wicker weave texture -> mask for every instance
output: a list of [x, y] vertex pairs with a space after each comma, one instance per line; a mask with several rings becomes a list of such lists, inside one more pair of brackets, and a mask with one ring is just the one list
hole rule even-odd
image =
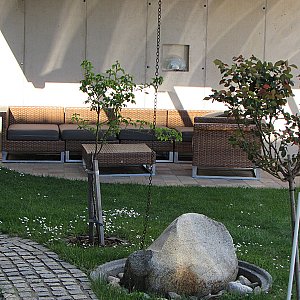
[[[194, 128], [194, 133], [195, 135], [195, 131], [199, 129], [201, 127], [202, 130], [211, 131], [227, 131], [231, 132], [231, 134], [235, 131], [239, 129], [239, 127], [237, 124], [221, 123], [195, 123]], [[244, 127], [243, 130], [247, 132], [247, 131], [250, 132], [254, 129], [255, 129], [255, 125], [252, 125], [248, 126], [242, 126]]]
[[[70, 124], [70, 123], [74, 123], [72, 120], [72, 118], [75, 113], [79, 115], [79, 117], [87, 121], [87, 124], [96, 124], [97, 122], [97, 115], [96, 111], [91, 111], [90, 108], [86, 107], [66, 107], [65, 110], [65, 123]], [[100, 122], [104, 122], [108, 121], [111, 116], [110, 115], [110, 111], [101, 110], [100, 113]]]
[[7, 140], [6, 136], [8, 128], [10, 124], [20, 124], [24, 123], [39, 124], [60, 124], [64, 123], [64, 109], [61, 107], [25, 107], [9, 107], [7, 112], [1, 114], [2, 118], [2, 150], [11, 153], [59, 153], [65, 151], [65, 141], [17, 141]]
[[2, 142], [1, 145], [3, 151], [5, 151], [5, 145], [4, 145], [6, 141], [7, 127], [8, 127], [7, 124], [8, 120], [7, 119], [8, 115], [8, 111], [6, 112], [0, 112], [0, 115], [2, 119], [2, 126], [1, 139], [2, 137], [1, 142]]
[[[194, 127], [193, 144], [193, 160], [192, 165], [201, 168], [254, 168], [253, 163], [248, 158], [246, 153], [237, 146], [235, 147], [229, 143], [229, 138], [237, 128], [237, 124], [218, 124], [214, 123], [210, 124], [195, 123]], [[249, 127], [246, 133], [250, 139], [253, 137]]]
[[194, 119], [194, 123], [225, 123], [234, 124], [236, 123], [235, 119], [230, 117], [231, 118], [224, 116], [214, 117], [196, 116]]
[[[80, 153], [82, 150], [82, 144], [95, 144], [95, 141], [88, 141], [84, 140], [80, 141], [76, 140], [77, 141], [70, 140], [66, 140], [65, 143], [65, 150], [68, 151], [72, 152], [76, 152]], [[117, 140], [113, 141], [107, 141], [105, 142], [110, 144], [112, 144], [110, 143], [117, 144], [120, 142]]]
[[[154, 151], [157, 152], [173, 152], [174, 146], [172, 141], [142, 141], [144, 143]], [[121, 139], [120, 144], [139, 144], [142, 142], [140, 141], [134, 140], [122, 140]]]
[[174, 145], [174, 151], [180, 153], [192, 153], [193, 149], [192, 144], [192, 142], [176, 142], [175, 140]]
[[[153, 123], [154, 119], [154, 113], [153, 109], [141, 109], [125, 108], [121, 111], [121, 115], [125, 118], [130, 118], [134, 121], [139, 120], [145, 121], [151, 123]], [[156, 125], [161, 126], [167, 126], [167, 110], [157, 109], [156, 112]]]
[[9, 107], [8, 125], [13, 124], [22, 124], [26, 123], [31, 124], [64, 124], [64, 107], [51, 107], [27, 106], [25, 107]]
[[168, 110], [167, 126], [171, 128], [178, 127], [192, 127], [194, 123], [194, 118], [198, 116], [203, 116], [209, 113], [211, 113], [211, 111], [199, 110]]
[[64, 152], [65, 150], [65, 142], [63, 141], [12, 141], [8, 140], [3, 147], [3, 150], [9, 153], [57, 153]]
[[[101, 166], [116, 166], [137, 165], [150, 164], [155, 162], [155, 155], [147, 145], [143, 144], [136, 144], [132, 145], [126, 144], [105, 144], [101, 150], [97, 155], [96, 158]], [[95, 145], [89, 144], [82, 144], [82, 156], [84, 160], [87, 165], [91, 164], [91, 156], [95, 149]], [[152, 163], [152, 158], [154, 160]]]

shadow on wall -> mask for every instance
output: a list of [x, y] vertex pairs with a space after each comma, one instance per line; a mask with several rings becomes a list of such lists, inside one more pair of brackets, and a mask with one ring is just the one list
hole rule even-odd
[[[146, 13], [145, 5], [136, 0], [126, 0], [106, 1], [91, 0], [87, 1], [77, 0], [43, 1], [10, 1], [0, 0], [0, 29], [4, 37], [28, 82], [32, 82], [35, 88], [44, 88], [46, 82], [65, 83], [78, 83], [82, 78], [81, 62], [86, 58], [92, 61], [98, 67], [98, 71], [106, 70], [118, 59], [123, 67], [143, 83], [145, 78], [145, 37], [146, 29], [145, 25]], [[129, 37], [139, 41], [138, 47], [132, 42], [128, 43]], [[133, 24], [137, 28], [134, 31]], [[131, 31], [130, 37], [127, 35]]]

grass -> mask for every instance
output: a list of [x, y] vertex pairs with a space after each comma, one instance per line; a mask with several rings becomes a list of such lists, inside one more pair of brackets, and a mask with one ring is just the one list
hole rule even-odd
[[[143, 214], [145, 210], [147, 198], [147, 186], [120, 184], [102, 184], [103, 209], [106, 213], [106, 229], [109, 235], [114, 235], [129, 240], [132, 244], [107, 248], [91, 247], [83, 247], [71, 245], [66, 242], [67, 237], [87, 233], [87, 183], [85, 182], [43, 177], [36, 177], [29, 175], [21, 174], [1, 168], [0, 173], [1, 196], [0, 201], [0, 232], [30, 238], [46, 245], [64, 259], [86, 272], [90, 271], [98, 265], [108, 261], [125, 257], [139, 248], [140, 238], [143, 228]], [[258, 296], [249, 296], [248, 299], [285, 299], [289, 272], [289, 258], [291, 253], [290, 210], [287, 190], [278, 189], [224, 188], [184, 187], [154, 187], [152, 189], [152, 203], [149, 233], [147, 242], [148, 246], [175, 218], [184, 213], [191, 212], [203, 214], [224, 224], [232, 235], [237, 249], [238, 258], [255, 264], [267, 270], [273, 277], [273, 287], [270, 294]], [[130, 296], [124, 294], [101, 283], [93, 283], [94, 290], [100, 299], [111, 299], [115, 300], [130, 299], [142, 299], [143, 295], [139, 293]], [[240, 299], [231, 295], [226, 295], [221, 299]]]

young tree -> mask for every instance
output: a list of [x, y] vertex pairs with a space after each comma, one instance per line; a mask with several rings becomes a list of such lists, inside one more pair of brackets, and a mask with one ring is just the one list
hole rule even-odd
[[[123, 118], [120, 111], [129, 103], [135, 103], [135, 91], [142, 88], [137, 86], [131, 75], [126, 73], [118, 61], [109, 69], [103, 74], [95, 74], [93, 71], [94, 67], [90, 61], [84, 60], [81, 65], [84, 71], [84, 79], [80, 81], [81, 85], [80, 90], [88, 95], [88, 99], [84, 103], [89, 105], [91, 111], [95, 111], [97, 115], [97, 120], [95, 126], [90, 126], [86, 124], [86, 120], [81, 119], [79, 115], [75, 114], [73, 118], [78, 123], [80, 127], [93, 131], [95, 138], [95, 149], [92, 160], [93, 161], [97, 153], [101, 151], [103, 144], [106, 143], [108, 137], [118, 132], [119, 130], [120, 124], [132, 122], [131, 120]], [[101, 114], [107, 114], [109, 119], [101, 118]], [[141, 125], [145, 122], [140, 121]], [[102, 131], [102, 135], [98, 134]], [[88, 166], [88, 168], [92, 168], [92, 166]]]
[[[98, 167], [97, 155], [107, 141], [108, 137], [119, 132], [122, 124], [129, 125], [127, 124], [135, 125], [138, 130], [146, 125], [150, 125], [150, 129], [157, 139], [162, 140], [181, 140], [181, 134], [175, 130], [164, 128], [155, 128], [154, 124], [149, 123], [142, 120], [134, 120], [122, 117], [122, 109], [130, 103], [135, 103], [135, 91], [142, 91], [146, 88], [151, 86], [158, 87], [162, 82], [162, 77], [155, 78], [152, 83], [137, 85], [130, 74], [126, 73], [118, 61], [109, 69], [103, 74], [97, 74], [93, 72], [94, 67], [90, 61], [84, 60], [81, 65], [84, 72], [84, 78], [79, 82], [81, 83], [80, 90], [87, 94], [87, 99], [84, 103], [89, 105], [91, 111], [95, 111], [97, 115], [97, 120], [94, 126], [90, 125], [76, 113], [72, 119], [77, 122], [79, 127], [90, 130], [94, 133], [95, 139], [95, 149], [92, 154], [91, 163], [87, 167], [89, 187], [89, 234], [90, 242], [94, 242], [94, 226], [96, 226], [97, 235], [99, 238], [99, 243], [104, 245], [104, 232], [102, 214], [102, 209], [100, 183], [95, 184], [95, 179]], [[101, 118], [101, 114], [106, 114], [109, 118]]]
[[[237, 145], [247, 153], [250, 160], [257, 166], [280, 180], [288, 182], [291, 207], [292, 225], [294, 229], [295, 219], [295, 178], [300, 170], [300, 116], [297, 114], [293, 114], [288, 111], [288, 99], [294, 96], [292, 89], [294, 85], [292, 71], [297, 66], [293, 65], [289, 65], [287, 61], [280, 60], [274, 63], [260, 60], [253, 55], [247, 60], [243, 56], [233, 57], [233, 64], [229, 65], [217, 59], [214, 62], [220, 71], [222, 76], [220, 84], [224, 88], [219, 90], [214, 89], [212, 94], [204, 99], [222, 102], [228, 107], [229, 116], [233, 117], [239, 126], [237, 132], [232, 136], [230, 141], [233, 145]], [[253, 139], [246, 138], [243, 127], [248, 125], [250, 122], [256, 124], [256, 129], [252, 131]], [[296, 274], [298, 286], [299, 285], [299, 267]], [[298, 300], [300, 287], [297, 286]], [[299, 266], [299, 256], [297, 264]]]

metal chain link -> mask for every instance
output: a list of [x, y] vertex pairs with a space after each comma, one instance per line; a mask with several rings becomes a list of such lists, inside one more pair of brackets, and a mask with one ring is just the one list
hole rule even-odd
[[[162, 0], [158, 0], [157, 26], [157, 31], [156, 50], [155, 73], [155, 78], [154, 87], [155, 91], [154, 96], [154, 100], [153, 123], [153, 131], [152, 148], [153, 150], [156, 124], [156, 118], [157, 104], [158, 96], [159, 78], [159, 74], [160, 52], [161, 29]], [[148, 226], [150, 214], [150, 210], [152, 202], [152, 193], [151, 195], [152, 187], [153, 165], [155, 158], [155, 152], [152, 150], [151, 161], [148, 190], [146, 208], [145, 213], [144, 226], [141, 240], [140, 249], [145, 249], [145, 243]]]

